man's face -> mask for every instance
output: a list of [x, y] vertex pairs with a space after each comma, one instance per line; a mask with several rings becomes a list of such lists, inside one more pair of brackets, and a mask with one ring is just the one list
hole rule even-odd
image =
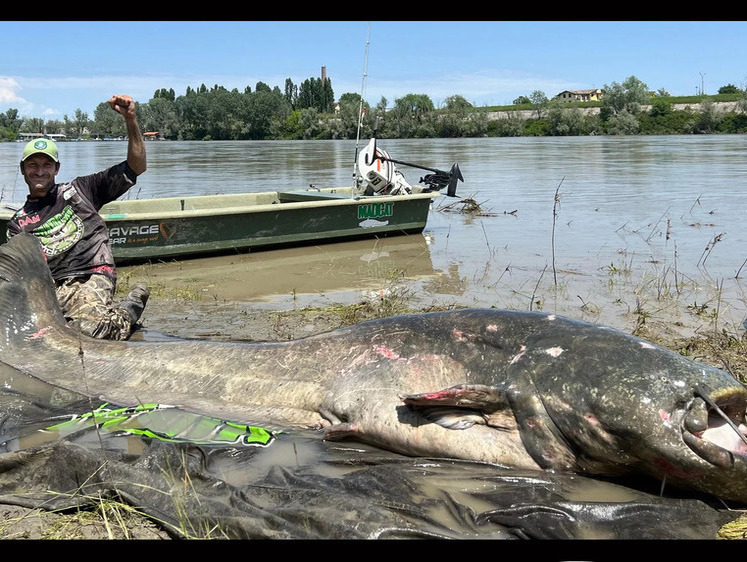
[[34, 154], [21, 163], [21, 171], [28, 186], [31, 198], [44, 197], [55, 183], [55, 177], [59, 169], [59, 163], [48, 156], [44, 154]]

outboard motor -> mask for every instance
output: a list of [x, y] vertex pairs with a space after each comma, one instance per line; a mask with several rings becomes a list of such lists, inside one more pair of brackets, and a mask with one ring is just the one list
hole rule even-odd
[[[439, 191], [446, 188], [446, 195], [456, 197], [457, 182], [465, 181], [458, 164], [454, 164], [449, 172], [445, 171], [391, 159], [386, 151], [377, 147], [374, 136], [358, 156], [357, 164], [359, 176], [367, 184], [363, 195], [402, 195], [420, 192]], [[406, 181], [403, 174], [396, 168], [394, 164], [401, 164], [433, 172], [420, 178], [420, 182], [423, 186], [413, 186]]]
[[366, 194], [401, 195], [412, 193], [412, 187], [405, 179], [403, 174], [397, 169], [386, 151], [376, 147], [376, 139], [372, 138], [360, 154], [358, 160], [358, 167], [360, 175], [367, 184]]

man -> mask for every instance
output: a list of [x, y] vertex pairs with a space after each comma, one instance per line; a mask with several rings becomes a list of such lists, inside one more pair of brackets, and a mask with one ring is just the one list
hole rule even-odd
[[70, 183], [56, 183], [55, 179], [60, 167], [57, 145], [50, 140], [41, 138], [30, 141], [24, 149], [19, 167], [30, 191], [23, 208], [14, 214], [7, 226], [7, 239], [21, 232], [33, 233], [40, 241], [54, 280], [57, 298], [68, 321], [86, 334], [96, 338], [122, 340], [129, 338], [143, 311], [149, 296], [149, 289], [144, 285], [136, 285], [127, 297], [117, 305], [113, 304], [117, 276], [106, 223], [98, 212], [103, 205], [118, 198], [134, 185], [138, 176], [147, 170], [145, 147], [137, 120], [135, 103], [129, 95], [115, 95], [107, 101], [111, 108], [123, 116], [128, 136], [127, 160], [101, 172], [75, 178]]

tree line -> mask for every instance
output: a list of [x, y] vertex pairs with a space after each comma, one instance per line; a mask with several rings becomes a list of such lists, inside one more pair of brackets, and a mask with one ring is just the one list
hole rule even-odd
[[[310, 78], [297, 85], [287, 78], [283, 90], [260, 82], [241, 91], [220, 86], [189, 88], [178, 97], [173, 89], [158, 89], [147, 103], [136, 102], [139, 120], [144, 131], [153, 131], [170, 140], [270, 140], [351, 139], [376, 135], [381, 138], [436, 138], [502, 136], [562, 136], [581, 135], [747, 133], [747, 91], [730, 84], [722, 87], [716, 96], [695, 96], [698, 109], [675, 109], [674, 98], [663, 91], [653, 92], [634, 75], [619, 83], [605, 84], [602, 102], [570, 103], [548, 98], [541, 90], [517, 98], [512, 106], [500, 108], [473, 105], [460, 95], [449, 96], [437, 109], [428, 95], [411, 93], [396, 99], [390, 108], [384, 96], [373, 108], [356, 93], [343, 93], [336, 102], [330, 79]], [[107, 102], [100, 102], [91, 118], [78, 108], [71, 119], [66, 114], [62, 121], [19, 117], [17, 109], [10, 109], [0, 116], [0, 140], [16, 140], [19, 133], [63, 134], [74, 139], [116, 138], [125, 136], [123, 123], [109, 108]], [[730, 111], [721, 110], [720, 101], [733, 101]]]

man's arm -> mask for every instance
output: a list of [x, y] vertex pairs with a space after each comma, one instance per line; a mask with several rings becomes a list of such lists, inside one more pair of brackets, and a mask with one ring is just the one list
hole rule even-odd
[[127, 161], [131, 169], [138, 175], [142, 174], [147, 168], [145, 144], [138, 123], [135, 108], [135, 103], [129, 95], [114, 95], [108, 102], [110, 106], [124, 117], [128, 139], [128, 144]]

